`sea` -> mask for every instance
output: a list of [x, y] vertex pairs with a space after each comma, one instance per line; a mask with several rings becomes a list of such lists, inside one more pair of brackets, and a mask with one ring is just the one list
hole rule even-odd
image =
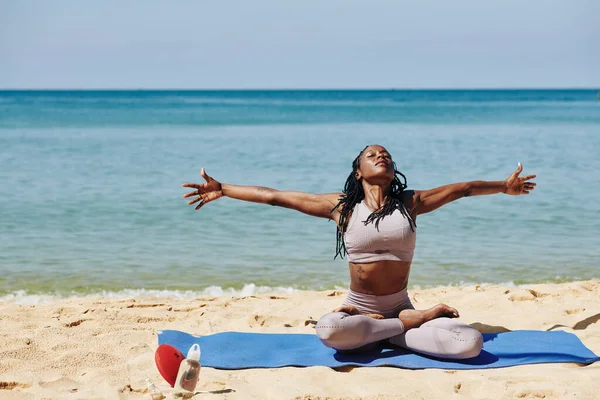
[[335, 223], [283, 208], [222, 198], [195, 211], [183, 197], [182, 183], [201, 183], [200, 168], [220, 182], [319, 193], [340, 192], [351, 171], [352, 161], [367, 144], [380, 144], [388, 149], [411, 189], [425, 190], [453, 182], [506, 179], [521, 161], [524, 175], [536, 174], [537, 187], [530, 195], [510, 196], [503, 194], [463, 198], [417, 219], [417, 245], [409, 283], [410, 288], [486, 284], [518, 285], [600, 278], [600, 101], [597, 90], [431, 90], [127, 91], [50, 90], [46, 91], [0, 91], [0, 301], [34, 303], [50, 299], [84, 296], [124, 297], [153, 296], [184, 298], [347, 288], [349, 281], [347, 259], [335, 258]]

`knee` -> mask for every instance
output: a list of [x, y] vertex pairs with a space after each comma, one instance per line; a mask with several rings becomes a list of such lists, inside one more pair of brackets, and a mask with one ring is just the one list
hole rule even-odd
[[327, 314], [320, 318], [315, 327], [316, 333], [320, 340], [325, 346], [339, 350], [350, 350], [361, 346], [365, 336], [360, 327], [350, 325], [348, 321], [343, 320], [351, 315], [341, 312], [333, 312]]
[[455, 341], [455, 347], [451, 358], [460, 359], [466, 359], [475, 357], [479, 355], [483, 347], [483, 338], [481, 333], [475, 329], [469, 326], [461, 327], [461, 328]]
[[336, 337], [338, 337], [342, 335], [345, 329], [345, 325], [343, 320], [348, 314], [341, 312], [331, 312], [321, 317], [317, 323], [315, 329], [316, 333], [320, 340], [327, 344], [327, 342], [335, 341]]

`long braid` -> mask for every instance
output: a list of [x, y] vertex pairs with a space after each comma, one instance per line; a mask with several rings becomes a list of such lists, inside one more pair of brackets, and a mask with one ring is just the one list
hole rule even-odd
[[[347, 179], [343, 190], [343, 194], [340, 198], [338, 204], [334, 207], [332, 211], [341, 207], [339, 222], [336, 234], [336, 253], [334, 259], [339, 255], [342, 259], [347, 254], [344, 240], [344, 236], [351, 216], [356, 204], [360, 203], [365, 197], [364, 191], [361, 182], [355, 178], [355, 174], [360, 166], [360, 158], [367, 146], [359, 154], [354, 160], [352, 164], [352, 171]], [[391, 185], [390, 193], [385, 204], [378, 210], [372, 212], [366, 220], [362, 222], [366, 225], [374, 222], [377, 229], [382, 218], [387, 215], [391, 215], [395, 210], [399, 210], [404, 217], [408, 219], [412, 230], [417, 226], [411, 217], [402, 200], [402, 192], [407, 188], [406, 177], [396, 169], [396, 163], [393, 164], [395, 175]], [[399, 175], [404, 180], [400, 181]]]

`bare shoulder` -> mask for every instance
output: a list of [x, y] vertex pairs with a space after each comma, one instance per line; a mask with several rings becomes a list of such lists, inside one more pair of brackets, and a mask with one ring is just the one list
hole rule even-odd
[[413, 213], [414, 215], [419, 203], [420, 190], [415, 190], [409, 189], [411, 190], [404, 190], [402, 193], [402, 200], [404, 205], [412, 217]]
[[342, 193], [325, 193], [327, 194], [323, 194], [317, 195], [334, 206], [336, 206], [340, 201], [343, 198], [344, 194]]
[[343, 208], [343, 204], [340, 204], [341, 199], [345, 196], [343, 193], [327, 193], [318, 195], [322, 201], [327, 203], [331, 208], [332, 214], [339, 214]]
[[336, 225], [339, 224], [340, 214], [343, 208], [343, 204], [344, 203], [340, 204], [341, 199], [346, 195], [342, 193], [329, 193], [325, 194], [318, 195], [323, 199], [323, 201], [327, 202], [330, 208], [330, 219], [334, 221]]

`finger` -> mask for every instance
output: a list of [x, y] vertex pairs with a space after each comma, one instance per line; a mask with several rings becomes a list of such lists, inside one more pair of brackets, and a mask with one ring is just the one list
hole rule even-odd
[[202, 168], [200, 172], [201, 176], [208, 182], [209, 182], [211, 178], [207, 175], [204, 168]]
[[183, 186], [181, 187], [186, 187], [199, 189], [200, 187], [200, 185], [198, 184], [189, 183], [185, 183], [181, 185]]
[[340, 307], [341, 311], [352, 315], [356, 313], [358, 313], [358, 309], [352, 306], [342, 306], [344, 307]]
[[197, 191], [193, 191], [195, 192], [190, 192], [184, 195], [183, 198], [186, 198], [198, 195], [200, 193]]
[[522, 194], [528, 194], [531, 192], [528, 190], [524, 190], [523, 189]]
[[510, 175], [508, 179], [517, 179], [522, 170], [522, 166], [520, 162], [519, 162], [516, 170]]
[[198, 210], [205, 204], [204, 201], [201, 201], [195, 208], [195, 210]]
[[522, 164], [519, 162], [518, 161], [518, 166], [515, 172], [513, 173], [517, 176], [522, 172], [523, 168]]
[[189, 205], [191, 205], [203, 199], [200, 196], [188, 202]]
[[527, 181], [528, 180], [536, 178], [536, 177], [535, 173], [534, 175], [529, 175], [523, 178], [523, 179]]
[[357, 308], [352, 306], [342, 306], [335, 310], [334, 312], [344, 312], [349, 314], [352, 315], [358, 314], [359, 312]]

